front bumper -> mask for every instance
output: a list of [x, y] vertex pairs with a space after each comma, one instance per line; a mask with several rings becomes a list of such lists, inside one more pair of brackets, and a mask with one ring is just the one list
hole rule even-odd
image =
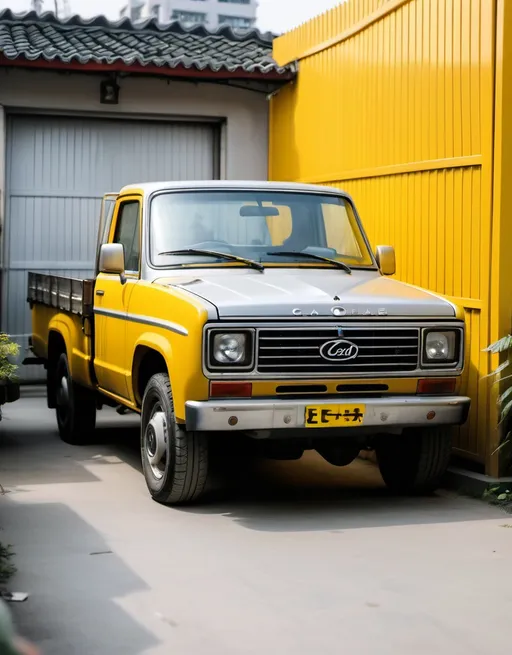
[[[305, 428], [306, 407], [310, 406], [319, 407], [336, 404], [364, 405], [366, 409], [361, 428], [371, 428], [378, 432], [384, 432], [389, 429], [420, 426], [461, 425], [466, 421], [470, 405], [470, 399], [462, 396], [394, 396], [383, 398], [344, 398], [332, 399], [314, 398], [297, 400], [277, 399], [257, 399], [190, 401], [186, 402], [186, 424], [189, 431], [238, 431], [285, 430]], [[331, 429], [344, 431], [344, 427]]]

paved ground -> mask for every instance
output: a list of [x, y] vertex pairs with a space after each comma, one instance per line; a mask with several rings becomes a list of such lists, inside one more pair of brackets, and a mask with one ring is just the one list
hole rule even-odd
[[512, 528], [512, 518], [478, 501], [443, 494], [427, 499], [398, 499], [387, 496], [370, 464], [360, 462], [347, 469], [336, 469], [311, 456], [298, 463], [270, 463], [257, 471], [244, 473], [236, 489], [200, 508], [180, 510], [159, 506], [149, 499], [138, 464], [136, 420], [103, 412], [97, 446], [78, 449], [61, 444], [56, 435], [53, 413], [46, 409], [44, 399], [35, 394], [6, 409], [0, 429], [1, 482], [10, 492], [0, 500], [1, 540], [15, 544], [19, 572], [13, 587], [30, 592], [30, 600], [14, 609], [23, 633], [39, 643], [47, 655], [312, 655], [483, 654], [504, 655], [510, 653], [510, 617], [512, 613]]

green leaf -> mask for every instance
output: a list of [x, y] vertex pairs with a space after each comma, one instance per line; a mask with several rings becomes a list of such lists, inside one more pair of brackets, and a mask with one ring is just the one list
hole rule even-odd
[[499, 383], [505, 382], [506, 381], [510, 379], [512, 379], [512, 375], [507, 376], [503, 377], [497, 377], [509, 364], [511, 362], [506, 362], [504, 366], [502, 365], [495, 370], [497, 371], [494, 371], [481, 378], [483, 380], [493, 376], [497, 379], [493, 382], [493, 386]]
[[509, 402], [505, 404], [501, 411], [501, 417], [500, 424], [504, 422], [511, 413], [512, 409], [512, 400], [509, 401]]
[[500, 365], [497, 369], [486, 375], [481, 378], [482, 380], [486, 379], [490, 377], [495, 377], [497, 378], [493, 384], [496, 384], [505, 380], [509, 379], [508, 377], [502, 378], [498, 377], [500, 373], [510, 366], [512, 360], [507, 360]]
[[506, 439], [504, 439], [502, 443], [492, 452], [492, 455], [494, 455], [498, 453], [510, 443], [510, 434], [509, 434]]
[[502, 405], [506, 399], [512, 396], [512, 386], [511, 385], [505, 392], [499, 396], [498, 401], [499, 404]]
[[497, 368], [494, 372], [495, 375], [497, 375], [507, 368], [510, 364], [510, 360], [507, 360], [497, 367]]
[[484, 352], [489, 352], [495, 354], [508, 351], [508, 350], [512, 349], [512, 335], [507, 335], [501, 339], [484, 349]]
[[13, 380], [15, 377], [15, 373], [17, 369], [17, 365], [11, 362], [8, 358], [16, 357], [19, 353], [19, 346], [11, 341], [8, 335], [4, 333], [0, 333], [0, 380]]
[[501, 501], [505, 501], [508, 500], [508, 494], [504, 493], [498, 495], [497, 500]]

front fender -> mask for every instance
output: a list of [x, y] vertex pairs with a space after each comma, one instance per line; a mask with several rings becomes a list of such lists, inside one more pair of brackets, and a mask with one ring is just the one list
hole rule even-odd
[[131, 378], [128, 381], [128, 387], [132, 402], [140, 404], [141, 398], [138, 398], [137, 386], [137, 381], [141, 362], [147, 350], [153, 351], [157, 353], [162, 357], [166, 364], [170, 376], [173, 357], [172, 359], [172, 347], [170, 341], [161, 334], [155, 332], [147, 331], [140, 335], [135, 344], [132, 354]]
[[132, 375], [129, 385], [133, 401], [137, 403], [136, 382], [140, 361], [137, 351], [141, 348], [153, 350], [163, 357], [170, 378], [176, 417], [180, 420], [185, 420], [185, 404], [187, 400], [196, 399], [206, 400], [208, 396], [208, 381], [202, 373], [200, 362], [200, 349], [197, 363], [190, 350], [191, 346], [193, 352], [197, 354], [197, 346], [195, 349], [189, 341], [190, 337], [169, 333], [161, 334], [157, 332], [147, 331], [140, 336], [136, 343], [132, 356]]

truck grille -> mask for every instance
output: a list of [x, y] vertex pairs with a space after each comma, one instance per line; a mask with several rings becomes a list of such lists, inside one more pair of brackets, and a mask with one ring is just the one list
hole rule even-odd
[[[363, 327], [343, 328], [341, 332], [336, 328], [289, 328], [263, 329], [259, 331], [257, 369], [259, 373], [274, 373], [298, 375], [312, 375], [320, 373], [333, 374], [353, 373], [382, 375], [386, 373], [409, 372], [416, 370], [419, 364], [420, 333], [418, 328], [395, 328]], [[344, 361], [327, 361], [321, 354], [322, 347], [326, 342], [344, 340], [356, 345], [358, 349], [357, 354], [354, 358]]]

